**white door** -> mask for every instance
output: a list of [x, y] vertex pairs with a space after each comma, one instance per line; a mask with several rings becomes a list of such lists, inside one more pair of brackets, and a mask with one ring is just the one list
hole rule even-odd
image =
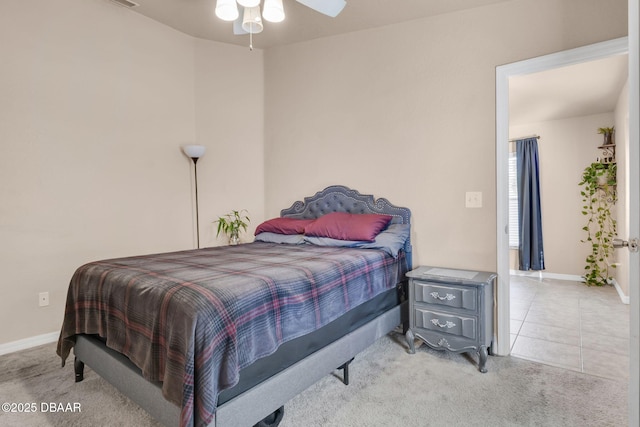
[[[628, 16], [629, 26], [629, 131], [630, 145], [629, 149], [630, 181], [629, 207], [630, 211], [630, 237], [640, 237], [640, 112], [640, 6], [638, 0], [629, 0]], [[640, 426], [640, 343], [639, 339], [640, 327], [640, 257], [638, 253], [630, 254], [630, 310], [631, 314], [630, 325], [630, 372], [629, 395], [629, 426]]]

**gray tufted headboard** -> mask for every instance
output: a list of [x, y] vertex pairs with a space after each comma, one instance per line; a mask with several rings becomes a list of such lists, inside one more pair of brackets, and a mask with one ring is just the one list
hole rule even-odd
[[[291, 207], [281, 210], [280, 217], [289, 217], [303, 219], [314, 219], [331, 212], [344, 212], [356, 214], [364, 214], [371, 213], [393, 215], [392, 223], [410, 224], [411, 212], [408, 208], [399, 207], [392, 204], [385, 198], [375, 199], [373, 195], [363, 195], [357, 191], [344, 186], [335, 185], [318, 192], [313, 196], [305, 197], [303, 201], [296, 201]], [[404, 248], [408, 267], [412, 269], [412, 255], [411, 238], [406, 241]]]

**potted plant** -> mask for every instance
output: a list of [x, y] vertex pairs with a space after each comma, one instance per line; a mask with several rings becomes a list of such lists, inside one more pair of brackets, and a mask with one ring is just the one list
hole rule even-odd
[[582, 228], [587, 234], [586, 240], [580, 240], [591, 244], [591, 252], [586, 259], [585, 273], [584, 278], [587, 285], [602, 286], [609, 283], [612, 278], [609, 268], [616, 268], [609, 260], [613, 255], [613, 240], [617, 234], [617, 224], [613, 216], [612, 209], [617, 199], [616, 188], [616, 164], [603, 164], [599, 162], [595, 162], [584, 169], [582, 181], [578, 184], [584, 188], [581, 192], [583, 203], [582, 214], [587, 217], [587, 224]]
[[615, 131], [615, 127], [600, 127], [602, 128], [598, 128], [598, 134], [602, 134], [604, 137], [603, 145], [607, 146], [608, 145], [612, 145], [613, 143], [613, 135]]
[[234, 210], [232, 212], [218, 218], [219, 219], [213, 222], [218, 222], [216, 238], [222, 232], [228, 236], [230, 246], [231, 245], [237, 245], [239, 242], [240, 229], [246, 231], [250, 220], [247, 214], [249, 212], [244, 209], [240, 211]]

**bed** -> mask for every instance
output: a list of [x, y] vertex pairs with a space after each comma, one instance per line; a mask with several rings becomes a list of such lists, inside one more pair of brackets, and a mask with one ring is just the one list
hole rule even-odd
[[[411, 269], [410, 210], [342, 186], [331, 186], [281, 211], [281, 215], [258, 226], [255, 242], [235, 246], [217, 247], [99, 261], [81, 266], [71, 280], [57, 353], [64, 363], [73, 347], [76, 381], [82, 381], [85, 363], [166, 426], [252, 426], [280, 409], [288, 400], [336, 369], [342, 369], [346, 385], [350, 360], [378, 339], [405, 322], [406, 272]], [[361, 219], [371, 220], [377, 228], [361, 227]]]

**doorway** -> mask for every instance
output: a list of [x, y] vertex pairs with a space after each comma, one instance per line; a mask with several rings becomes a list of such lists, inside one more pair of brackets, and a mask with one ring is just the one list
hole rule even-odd
[[[640, 166], [638, 116], [640, 105], [638, 85], [638, 56], [640, 52], [638, 48], [638, 2], [630, 2], [629, 30], [631, 37], [627, 37], [502, 66], [496, 68], [496, 174], [497, 266], [498, 278], [496, 296], [496, 337], [492, 350], [494, 354], [505, 356], [510, 353], [510, 306], [508, 235], [508, 200], [507, 183], [508, 179], [507, 164], [508, 153], [503, 144], [509, 137], [509, 80], [511, 76], [537, 72], [615, 55], [629, 54], [629, 135], [628, 158], [629, 167], [628, 188], [629, 236], [621, 236], [625, 239], [638, 237], [640, 221], [640, 183], [639, 174]], [[640, 415], [637, 403], [640, 392], [638, 386], [640, 359], [638, 308], [640, 301], [639, 291], [640, 275], [640, 265], [638, 253], [631, 253], [629, 265], [630, 334], [629, 425], [637, 425]]]
[[497, 67], [496, 72], [496, 145], [497, 221], [497, 270], [498, 274], [496, 322], [497, 338], [492, 350], [496, 355], [508, 355], [510, 351], [510, 310], [509, 306], [510, 296], [509, 276], [510, 266], [508, 231], [508, 152], [509, 128], [509, 79], [513, 77], [536, 73], [628, 53], [628, 42], [627, 37], [558, 53]]
[[[614, 260], [619, 262], [619, 267], [610, 274], [615, 275], [614, 287], [589, 287], [581, 283], [586, 259], [590, 252], [590, 245], [580, 242], [585, 239], [583, 205], [577, 184], [586, 166], [596, 162], [618, 165], [618, 198], [613, 210], [617, 218], [619, 235], [628, 235], [624, 213], [627, 208], [625, 187], [628, 107], [627, 103], [628, 55], [615, 55], [604, 58], [509, 78], [509, 96], [510, 162], [518, 140], [527, 135], [539, 135], [538, 144], [544, 247], [545, 271], [519, 271], [517, 249], [510, 249], [510, 316], [511, 352], [513, 356], [592, 375], [628, 382], [629, 362], [629, 316], [628, 295], [628, 251], [616, 251]], [[596, 130], [614, 126], [616, 131], [617, 150], [607, 153], [617, 153], [617, 159], [606, 157], [598, 147], [603, 145], [603, 138]], [[517, 248], [517, 214], [510, 220], [509, 241]], [[513, 161], [510, 173], [513, 187], [515, 169]], [[602, 351], [602, 342], [607, 342], [607, 351]], [[512, 205], [509, 216], [515, 215]]]

